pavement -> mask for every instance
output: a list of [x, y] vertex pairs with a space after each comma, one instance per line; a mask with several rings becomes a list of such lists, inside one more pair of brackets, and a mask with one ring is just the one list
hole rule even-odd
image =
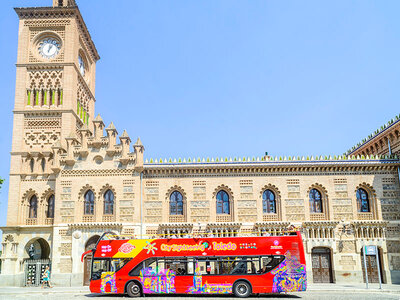
[[[369, 289], [366, 289], [365, 284], [308, 284], [307, 291], [324, 291], [331, 292], [335, 291], [364, 292], [378, 292], [383, 291], [389, 293], [400, 294], [400, 285], [394, 284], [382, 284], [382, 289], [383, 290], [379, 289], [379, 284], [369, 284]], [[29, 294], [33, 293], [38, 294], [45, 293], [58, 294], [56, 293], [83, 294], [90, 294], [89, 287], [85, 286], [79, 286], [75, 287], [55, 287], [51, 288], [31, 287], [0, 287], [0, 295], [13, 294]]]
[[[379, 289], [379, 284], [370, 284], [368, 291], [364, 284], [309, 284], [308, 288], [306, 292], [283, 294], [271, 294], [255, 295], [250, 298], [265, 298], [269, 300], [277, 299], [279, 300], [286, 299], [329, 300], [333, 299], [342, 300], [353, 299], [364, 300], [387, 299], [400, 300], [400, 285], [386, 284], [382, 285], [382, 290]], [[91, 294], [88, 287], [55, 287], [51, 288], [29, 287], [0, 287], [0, 300], [7, 299], [55, 299], [59, 300], [68, 299], [87, 299], [85, 300], [95, 299], [104, 300], [109, 299], [113, 300], [120, 299], [131, 299], [125, 295], [108, 295]], [[157, 300], [177, 298], [192, 300], [219, 300], [238, 299], [231, 295], [146, 295], [145, 299], [150, 300]]]

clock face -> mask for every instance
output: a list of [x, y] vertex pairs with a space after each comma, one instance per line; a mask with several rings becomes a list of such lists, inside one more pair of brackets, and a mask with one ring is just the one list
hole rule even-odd
[[58, 55], [59, 52], [61, 47], [59, 41], [53, 38], [44, 38], [39, 44], [39, 54], [43, 57], [47, 59], [49, 59], [53, 58]]
[[82, 76], [86, 75], [85, 74], [85, 65], [84, 61], [80, 55], [78, 57], [79, 68]]

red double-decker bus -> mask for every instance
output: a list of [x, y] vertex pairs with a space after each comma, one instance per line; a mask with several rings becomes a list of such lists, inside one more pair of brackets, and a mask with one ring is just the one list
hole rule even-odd
[[110, 239], [110, 234], [104, 234], [92, 251], [93, 255], [91, 274], [90, 289], [92, 293], [110, 293], [127, 294], [132, 297], [153, 293], [162, 294], [166, 293], [177, 294], [234, 294], [239, 297], [247, 297], [253, 293], [274, 293], [302, 291], [306, 291], [306, 270], [303, 243], [300, 232], [294, 232], [288, 235], [263, 237], [226, 237], [218, 238], [210, 237], [146, 239], [121, 239], [116, 236]]

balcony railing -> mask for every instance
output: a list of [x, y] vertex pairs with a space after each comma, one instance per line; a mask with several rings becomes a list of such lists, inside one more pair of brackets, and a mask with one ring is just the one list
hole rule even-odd
[[373, 216], [372, 212], [358, 212], [357, 215], [357, 219], [360, 220], [373, 220]]
[[46, 218], [45, 221], [45, 225], [53, 225], [54, 221], [54, 218]]
[[221, 214], [216, 216], [216, 222], [232, 222], [233, 220], [233, 218], [231, 214]]
[[310, 220], [313, 221], [322, 221], [327, 219], [325, 213], [310, 213]]
[[26, 221], [26, 225], [37, 225], [37, 218], [27, 218]]
[[273, 221], [278, 221], [279, 217], [278, 219], [278, 214], [275, 214], [272, 213], [268, 214], [263, 214], [263, 220], [264, 222]]
[[103, 215], [102, 220], [104, 222], [115, 222], [115, 215]]
[[95, 216], [93, 215], [84, 215], [82, 219], [82, 222], [94, 222], [95, 218]]

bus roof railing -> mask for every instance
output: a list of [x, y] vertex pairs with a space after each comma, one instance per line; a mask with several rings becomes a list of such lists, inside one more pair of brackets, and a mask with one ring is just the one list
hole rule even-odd
[[99, 238], [98, 242], [102, 240], [121, 240], [144, 239], [159, 238], [168, 239], [191, 238], [217, 238], [248, 237], [269, 237], [294, 236], [300, 234], [300, 230], [295, 228], [290, 230], [281, 230], [273, 234], [266, 232], [255, 231], [251, 232], [236, 232], [232, 231], [215, 233], [211, 232], [189, 233], [191, 232], [174, 232], [174, 230], [170, 230], [170, 232], [162, 233], [143, 234], [141, 238], [139, 235], [131, 234], [117, 234], [110, 232], [106, 232]]

